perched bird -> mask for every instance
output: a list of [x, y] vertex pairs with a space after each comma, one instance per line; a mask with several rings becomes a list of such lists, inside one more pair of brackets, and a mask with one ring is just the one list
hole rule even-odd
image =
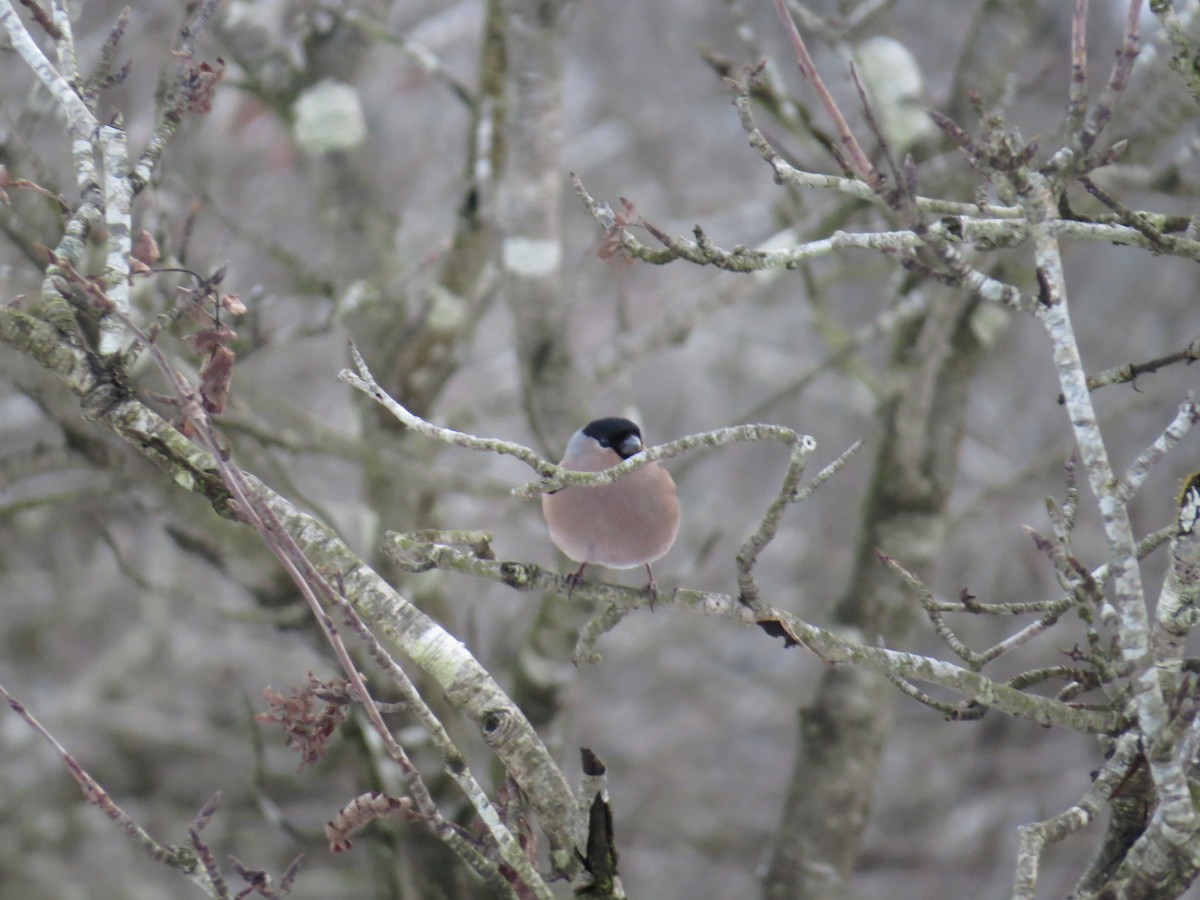
[[[610, 484], [595, 486], [568, 486], [542, 496], [542, 507], [552, 541], [567, 556], [582, 565], [568, 580], [577, 585], [588, 563], [622, 570], [645, 565], [649, 578], [647, 587], [652, 599], [658, 594], [650, 563], [663, 557], [675, 542], [681, 520], [676, 487], [669, 473], [656, 460]], [[644, 449], [639, 427], [629, 419], [610, 417], [592, 421], [571, 437], [560, 465], [568, 470], [590, 472], [606, 470]]]

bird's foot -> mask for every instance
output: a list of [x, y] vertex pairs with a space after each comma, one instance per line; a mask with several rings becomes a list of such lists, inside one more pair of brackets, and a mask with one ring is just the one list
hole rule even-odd
[[587, 564], [585, 561], [576, 571], [565, 576], [567, 584], [567, 598], [570, 599], [571, 595], [576, 587], [583, 582], [583, 574]]

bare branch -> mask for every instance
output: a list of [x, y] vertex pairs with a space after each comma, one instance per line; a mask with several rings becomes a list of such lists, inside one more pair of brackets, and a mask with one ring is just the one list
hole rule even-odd
[[[1088, 389], [1093, 391], [1105, 386], [1129, 383], [1134, 385], [1136, 390], [1136, 380], [1140, 375], [1153, 373], [1168, 366], [1181, 362], [1190, 363], [1200, 359], [1200, 339], [1196, 339], [1180, 350], [1141, 363], [1132, 363], [1105, 370], [1087, 379]], [[1060, 394], [1060, 404], [1062, 399]]]
[[970, 669], [977, 672], [982, 668], [983, 662], [979, 655], [966, 646], [956, 634], [947, 626], [940, 610], [934, 602], [932, 591], [918, 577], [899, 562], [876, 548], [875, 555], [879, 561], [901, 577], [910, 593], [920, 602], [937, 634], [957, 656], [965, 662]]
[[[130, 262], [132, 246], [132, 230], [131, 207], [133, 194], [128, 172], [127, 137], [119, 113], [114, 120], [100, 129], [99, 137], [104, 175], [104, 206], [107, 237], [107, 251], [104, 278], [106, 294], [119, 311], [127, 318], [130, 313]], [[111, 355], [120, 352], [125, 330], [118, 316], [105, 316], [100, 323], [101, 331], [98, 348], [101, 355]]]
[[1019, 847], [1013, 897], [1022, 900], [1032, 900], [1037, 896], [1038, 868], [1042, 851], [1047, 844], [1055, 843], [1091, 823], [1106, 806], [1113, 791], [1134, 764], [1140, 752], [1135, 737], [1127, 734], [1120, 738], [1113, 753], [1102, 771], [1079, 801], [1068, 809], [1045, 821], [1026, 825], [1018, 829]]
[[[491, 801], [468, 767], [465, 759], [434, 712], [425, 701], [412, 681], [380, 643], [346, 597], [339, 594], [336, 601], [338, 607], [368, 651], [397, 687], [445, 760], [446, 770], [463, 791], [483, 823], [504, 861], [520, 878], [522, 883], [539, 896], [549, 896], [543, 881], [509, 829], [505, 826]], [[497, 888], [501, 883], [485, 868], [490, 883]]]
[[598, 614], [579, 630], [576, 644], [572, 653], [572, 661], [577, 666], [598, 664], [603, 657], [595, 650], [595, 646], [600, 637], [616, 628], [635, 607], [615, 604], [609, 604]]
[[203, 869], [197, 866], [195, 858], [179, 848], [159, 844], [121, 808], [95, 779], [83, 768], [57, 739], [40, 723], [26, 707], [12, 696], [4, 686], [0, 684], [0, 693], [15, 712], [54, 749], [90, 804], [95, 805], [120, 826], [141, 848], [151, 858], [178, 870], [210, 896], [219, 897], [217, 889]]
[[[231, 493], [235, 510], [272, 538], [267, 543], [311, 604], [316, 604], [316, 591], [336, 595], [311, 560], [320, 559], [328, 571], [342, 572], [346, 591], [364, 617], [441, 683], [450, 701], [476, 723], [487, 742], [525, 791], [547, 835], [554, 866], [570, 878], [580, 871], [573, 847], [573, 825], [565, 811], [575, 806], [568, 784], [525, 718], [465, 647], [393, 590], [323, 524], [299, 512], [251, 476], [233, 466], [192, 389], [165, 360], [156, 344], [146, 342], [179, 400], [179, 406], [194, 427], [199, 446], [139, 402], [127, 396], [111, 402], [95, 418], [173, 470], [179, 482], [197, 491], [212, 492], [220, 508], [229, 514]], [[95, 371], [87, 364], [80, 349], [59, 344], [50, 325], [0, 306], [0, 337], [46, 351], [38, 359], [62, 377], [82, 396], [106, 396]], [[130, 321], [125, 326], [144, 341], [147, 337]]]
[[1087, 47], [1086, 31], [1088, 18], [1088, 0], [1076, 0], [1072, 20], [1071, 71], [1067, 117], [1067, 135], [1081, 135], [1085, 122], [1088, 104]]
[[[1143, 733], [1158, 734], [1166, 727], [1168, 712], [1149, 643], [1150, 628], [1128, 508], [1113, 488], [1115, 480], [1088, 390], [1085, 372], [1068, 311], [1067, 290], [1058, 243], [1047, 223], [1057, 216], [1050, 182], [1040, 173], [1029, 173], [1024, 199], [1034, 231], [1035, 255], [1042, 294], [1037, 313], [1054, 346], [1054, 359], [1074, 434], [1092, 491], [1100, 506], [1109, 547], [1114, 593], [1113, 619], [1124, 659], [1130, 668], [1129, 676]], [[1195, 827], [1196, 813], [1190, 799], [1185, 773], [1178, 761], [1150, 758], [1150, 769], [1161, 803], [1157, 814], [1163, 817], [1170, 828], [1190, 832]], [[1153, 830], [1151, 840], [1162, 839], [1162, 830]]]
[[1143, 0], [1129, 0], [1122, 43], [1108, 81], [1089, 117], [1080, 136], [1083, 153], [1089, 153], [1100, 134], [1110, 121], [1118, 101], [1123, 93], [1137, 57], [1140, 34], [1140, 18]]
[[[1073, 708], [1065, 703], [1031, 695], [961, 667], [922, 656], [866, 646], [810, 624], [791, 613], [763, 604], [754, 611], [728, 594], [677, 589], [656, 599], [655, 611], [674, 610], [724, 618], [746, 625], [757, 625], [776, 637], [787, 635], [795, 642], [804, 645], [830, 664], [850, 664], [881, 673], [890, 672], [907, 679], [927, 682], [961, 692], [967, 699], [1014, 716], [1048, 725], [1054, 724], [1085, 732], [1106, 732], [1114, 726], [1115, 713]], [[453, 546], [414, 540], [405, 535], [390, 533], [384, 551], [396, 555], [418, 571], [434, 567], [501, 583], [520, 591], [555, 590], [566, 594], [567, 579], [533, 564], [517, 561], [485, 560]], [[589, 580], [573, 588], [573, 598], [629, 607], [645, 604], [644, 590]]]
[[[734, 82], [737, 93], [734, 101], [743, 128], [751, 145], [773, 169], [778, 183], [806, 188], [820, 188], [836, 191], [881, 207], [886, 205], [885, 199], [860, 179], [807, 172], [794, 167], [779, 154], [762, 133], [755, 121], [747, 86]], [[931, 197], [917, 196], [915, 200], [918, 211], [935, 214], [972, 216], [985, 213], [978, 204], [960, 202]], [[989, 206], [986, 211], [987, 218], [1022, 219], [1024, 214], [1020, 206]]]
[[[753, 607], [759, 603], [759, 589], [753, 574], [753, 569], [761, 552], [774, 537], [780, 519], [786, 507], [799, 499], [799, 481], [808, 458], [816, 448], [816, 441], [806, 435], [792, 446], [789, 464], [780, 488], [754, 533], [747, 538], [737, 554], [736, 563], [740, 602]], [[830, 470], [821, 481], [825, 480], [842, 466], [849, 457], [863, 445], [859, 440], [839, 457], [837, 467]]]
[[99, 124], [92, 112], [62, 74], [54, 67], [34, 41], [13, 9], [9, 0], [0, 0], [0, 22], [5, 28], [14, 47], [37, 77], [49, 91], [67, 118], [74, 142], [90, 143], [98, 132]]
[[902, 693], [912, 699], [940, 713], [949, 721], [973, 721], [981, 719], [987, 712], [987, 708], [973, 701], [965, 701], [954, 703], [937, 700], [926, 692], [921, 690], [904, 678], [886, 671], [883, 675]]
[[1200, 418], [1200, 408], [1192, 398], [1180, 406], [1176, 416], [1159, 437], [1139, 455], [1137, 459], [1132, 463], [1116, 489], [1117, 495], [1126, 502], [1132, 498], [1148, 476], [1152, 468], [1187, 434]]
[[602, 472], [578, 472], [564, 469], [541, 458], [532, 449], [516, 443], [490, 438], [483, 438], [431, 424], [412, 413], [382, 390], [352, 343], [351, 352], [359, 373], [343, 370], [339, 375], [339, 379], [374, 398], [408, 428], [439, 441], [464, 448], [512, 456], [527, 464], [542, 476], [542, 480], [529, 483], [513, 489], [513, 495], [525, 500], [567, 485], [592, 486], [611, 483], [651, 462], [672, 457], [700, 447], [716, 447], [744, 441], [773, 440], [792, 446], [814, 440], [781, 425], [751, 424], [721, 429], [690, 436], [645, 450]]
[[841, 142], [848, 154], [849, 170], [874, 190], [881, 189], [883, 178], [857, 141], [832, 95], [824, 83], [812, 59], [784, 0], [773, 0], [777, 14], [789, 37], [802, 74], [813, 88], [826, 112], [834, 123]]

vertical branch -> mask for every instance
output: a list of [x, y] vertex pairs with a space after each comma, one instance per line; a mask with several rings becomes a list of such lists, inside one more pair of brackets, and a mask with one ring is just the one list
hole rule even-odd
[[[753, 571], [759, 555], [766, 546], [774, 539], [779, 522], [786, 507], [796, 500], [801, 476], [808, 457], [816, 448], [816, 442], [809, 436], [803, 436], [799, 442], [792, 446], [788, 468], [780, 488], [755, 532], [745, 540], [736, 557], [737, 575], [740, 602], [755, 608], [760, 602], [760, 592]], [[861, 446], [861, 440], [842, 456], [841, 462]]]
[[[72, 96], [78, 97], [79, 72], [72, 27], [66, 3], [61, 0], [55, 0], [53, 7], [54, 24], [58, 33], [55, 40], [59, 70]], [[77, 123], [73, 115], [68, 117], [72, 143], [72, 155], [74, 162], [74, 170], [81, 194], [85, 194], [96, 183], [95, 162], [94, 158], [96, 130], [93, 123]], [[81, 97], [80, 102], [87, 106]]]
[[1073, 141], [1082, 132], [1087, 112], [1088, 99], [1087, 50], [1086, 30], [1088, 18], [1089, 0], [1076, 0], [1072, 21], [1071, 68], [1067, 122], [1067, 133]]
[[[1200, 579], [1195, 576], [1200, 570], [1200, 541], [1197, 534], [1182, 529], [1171, 538], [1168, 564], [1155, 612], [1155, 626], [1154, 645], [1157, 651], [1159, 668], [1177, 674], [1182, 670], [1187, 638], [1200, 620]], [[1192, 497], [1184, 502], [1191, 504], [1190, 516], [1196, 514], [1196, 498]]]
[[[74, 265], [83, 257], [86, 238], [95, 224], [100, 220], [102, 199], [95, 169], [93, 140], [100, 127], [92, 112], [64, 76], [54, 66], [34, 41], [8, 0], [0, 0], [0, 20], [17, 52], [51, 94], [65, 115], [71, 142], [76, 182], [79, 187], [82, 201], [67, 225], [55, 251], [57, 256]], [[45, 318], [66, 333], [72, 333], [78, 328], [72, 307], [61, 299], [57, 289], [63, 273], [57, 264], [47, 268], [41, 291]], [[56, 26], [62, 28], [57, 19], [62, 10], [56, 6]]]
[[[977, 299], [938, 291], [920, 319], [906, 324], [896, 335], [888, 370], [880, 381], [893, 386], [881, 403], [883, 431], [870, 486], [860, 514], [862, 522], [850, 581], [832, 614], [839, 627], [900, 641], [917, 613], [904, 588], [876, 558], [876, 550], [901, 559], [920, 578], [928, 582], [944, 547], [947, 505], [957, 473], [971, 373], [983, 354], [972, 325]], [[771, 900], [805, 896], [837, 896], [845, 893], [869, 816], [874, 782], [894, 718], [895, 690], [885, 678], [858, 668], [826, 668], [812, 703], [800, 710], [794, 761], [773, 858], [764, 877], [764, 896]]]
[[1116, 105], [1126, 86], [1138, 54], [1142, 0], [1130, 0], [1126, 20], [1122, 43], [1108, 81], [1088, 119], [1081, 136], [1083, 150], [1088, 153], [1099, 135], [1111, 119]]
[[562, 241], [560, 211], [562, 195], [564, 0], [504, 0], [506, 54], [508, 61], [506, 101], [506, 171], [500, 187], [498, 209], [502, 239], [501, 251], [505, 292], [514, 313], [523, 402], [530, 425], [542, 448], [559, 449], [583, 406], [581, 381], [570, 349], [568, 311], [562, 292]]
[[[556, 458], [569, 434], [586, 420], [583, 377], [571, 349], [569, 307], [564, 298], [562, 271], [563, 246], [560, 213], [563, 185], [563, 54], [567, 0], [498, 0], [504, 13], [504, 36], [507, 64], [505, 92], [505, 170], [498, 187], [497, 210], [500, 228], [502, 280], [515, 323], [516, 347], [524, 411], [539, 448]], [[546, 727], [560, 712], [562, 691], [573, 676], [570, 664], [582, 610], [549, 592], [543, 598], [523, 648], [516, 656], [511, 696], [537, 727]]]
[[[1137, 559], [1136, 544], [1126, 503], [1120, 495], [1088, 389], [1086, 375], [1069, 314], [1067, 292], [1059, 246], [1051, 226], [1057, 210], [1050, 181], [1041, 174], [1031, 173], [1025, 201], [1034, 239], [1038, 280], [1043, 292], [1037, 313], [1052, 342], [1054, 359], [1065, 404], [1092, 491], [1099, 504], [1109, 548], [1109, 560], [1113, 589], [1113, 604], [1105, 610], [1120, 643], [1123, 660], [1127, 664], [1141, 732], [1151, 739], [1164, 734], [1170, 718], [1150, 646], [1150, 625]], [[1177, 760], [1149, 754], [1148, 762], [1160, 802], [1154, 814], [1161, 821], [1186, 831], [1194, 827], [1195, 815], [1185, 775]]]
[[113, 122], [101, 128], [99, 133], [104, 174], [104, 208], [107, 233], [107, 254], [104, 278], [106, 295], [114, 304], [121, 315], [102, 317], [100, 324], [99, 352], [104, 356], [120, 352], [125, 328], [120, 320], [130, 314], [130, 258], [132, 249], [131, 218], [132, 189], [128, 175], [127, 138], [119, 113]]

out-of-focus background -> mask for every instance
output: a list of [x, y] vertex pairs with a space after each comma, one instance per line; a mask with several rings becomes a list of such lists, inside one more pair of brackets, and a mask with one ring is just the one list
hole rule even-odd
[[[536, 508], [507, 494], [529, 476], [523, 465], [390, 432], [337, 377], [353, 337], [390, 387], [429, 341], [431, 314], [452, 320], [437, 389], [413, 388], [433, 422], [537, 445], [522, 404], [512, 307], [482, 275], [469, 302], [444, 297], [474, 120], [451, 82], [478, 92], [484, 3], [226, 2], [200, 40], [198, 57], [228, 64], [209, 116], [186, 118], [134, 213], [172, 261], [205, 274], [227, 265], [223, 286], [247, 302], [229, 412], [219, 421], [241, 465], [336, 528], [366, 559], [376, 560], [381, 531], [441, 527], [493, 531], [499, 556], [561, 567]], [[396, 776], [377, 767], [362, 731], [348, 728], [321, 762], [301, 772], [279, 733], [255, 721], [264, 690], [335, 672], [296, 595], [254, 538], [79, 416], [76, 402], [34, 363], [0, 347], [0, 679], [140, 823], [164, 842], [183, 842], [195, 811], [218, 789], [224, 799], [207, 832], [217, 851], [277, 873], [300, 851], [307, 859], [292, 895], [305, 898], [435, 897], [442, 888], [414, 881], [425, 842], [416, 825], [371, 826], [349, 854], [331, 855], [321, 829], [343, 802]], [[815, 368], [898, 298], [905, 274], [879, 253], [846, 252], [768, 276], [737, 275], [677, 262], [662, 267], [599, 258], [603, 234], [570, 189], [568, 172], [615, 209], [624, 196], [649, 223], [687, 237], [697, 223], [720, 246], [755, 246], [792, 227], [791, 243], [884, 225], [842, 196], [780, 188], [746, 138], [713, 59], [730, 61], [734, 78], [758, 58], [736, 32], [748, 24], [819, 130], [830, 131], [803, 83], [769, 2], [584, 0], [566, 10], [560, 186], [567, 341], [585, 394], [580, 420], [613, 413], [638, 419], [650, 444], [749, 419], [791, 425], [819, 441], [811, 472], [861, 437], [866, 448], [813, 498], [788, 512], [758, 571], [765, 600], [822, 625], [848, 587], [871, 467], [887, 435], [880, 412], [899, 332], [886, 331], [842, 363]], [[770, 852], [792, 768], [797, 716], [823, 672], [820, 659], [728, 621], [642, 609], [598, 642], [603, 662], [571, 672], [546, 736], [572, 779], [582, 745], [607, 763], [623, 879], [632, 897], [748, 897]], [[854, 886], [863, 897], [1008, 896], [1019, 825], [1054, 814], [1082, 795], [1102, 757], [1094, 739], [990, 714], [979, 723], [947, 723], [935, 711], [899, 697]], [[853, 27], [809, 35], [816, 63], [864, 136], [845, 59], [914, 85], [914, 149], [921, 193], [970, 202], [975, 178], [918, 113], [929, 106], [976, 127], [965, 92], [975, 90], [1045, 149], [1058, 146], [1069, 78], [1069, 3], [927, 3], [807, 3], [812, 13]], [[985, 602], [1047, 599], [1061, 590], [1022, 526], [1046, 529], [1045, 497], [1062, 497], [1071, 437], [1042, 329], [1031, 319], [990, 307], [976, 316], [983, 355], [969, 377], [963, 435], [931, 586], [944, 598], [968, 589]], [[0, 723], [0, 898], [153, 898], [186, 895], [178, 876], [146, 859], [76, 788], [50, 749], [6, 710]], [[1161, 356], [1198, 337], [1195, 262], [1102, 243], [1067, 242], [1065, 264], [1075, 323], [1089, 372]], [[736, 593], [734, 556], [777, 490], [787, 458], [779, 446], [739, 445], [672, 462], [685, 514], [679, 544], [655, 569], [660, 586]], [[1190, 214], [1197, 190], [1195, 112], [1169, 72], [1156, 23], [1146, 18], [1144, 57], [1106, 135], [1131, 141], [1108, 184], [1128, 206]], [[507, 686], [535, 624], [540, 598], [437, 572], [398, 578], [398, 588], [434, 613]], [[11, 174], [74, 198], [68, 143], [47, 94], [0, 38], [0, 161]], [[131, 63], [126, 80], [101, 94], [100, 116], [122, 111], [136, 152], [154, 122], [156, 88], [184, 13], [178, 4], [146, 2], [134, 10], [117, 59]], [[1197, 377], [1179, 365], [1094, 395], [1118, 472], [1160, 433]], [[35, 245], [57, 242], [58, 215], [44, 197], [14, 188], [0, 214], [3, 303], [39, 292]], [[1133, 506], [1139, 534], [1169, 522], [1180, 478], [1197, 467], [1193, 441], [1156, 469]], [[1098, 839], [1095, 827], [1047, 851], [1042, 896], [1065, 895]], [[1091, 19], [1092, 95], [1098, 94], [1119, 41], [1122, 10], [1098, 3]], [[838, 173], [829, 154], [762, 111], [763, 131], [801, 169]], [[93, 1], [80, 12], [75, 33], [82, 66], [94, 63], [122, 5]], [[1067, 620], [992, 674], [1057, 663], [1084, 632]], [[1085, 487], [1073, 552], [1090, 568], [1105, 560], [1096, 510]], [[1036, 290], [1028, 245], [977, 256], [1026, 290]], [[177, 280], [138, 287], [135, 303], [146, 322], [172, 302]], [[901, 649], [948, 656], [926, 621], [902, 634]], [[955, 622], [975, 647], [1001, 639], [1012, 621]], [[631, 335], [660, 334], [651, 352], [629, 351]], [[463, 730], [473, 761], [487, 771], [481, 742]], [[1148, 594], [1156, 593], [1162, 565], [1149, 561]], [[167, 334], [163, 344], [186, 366], [182, 342]], [[445, 68], [432, 72], [416, 63], [426, 50]], [[147, 366], [139, 386], [162, 390]], [[416, 751], [435, 781], [439, 762]], [[1080, 191], [1079, 208], [1103, 211]]]

